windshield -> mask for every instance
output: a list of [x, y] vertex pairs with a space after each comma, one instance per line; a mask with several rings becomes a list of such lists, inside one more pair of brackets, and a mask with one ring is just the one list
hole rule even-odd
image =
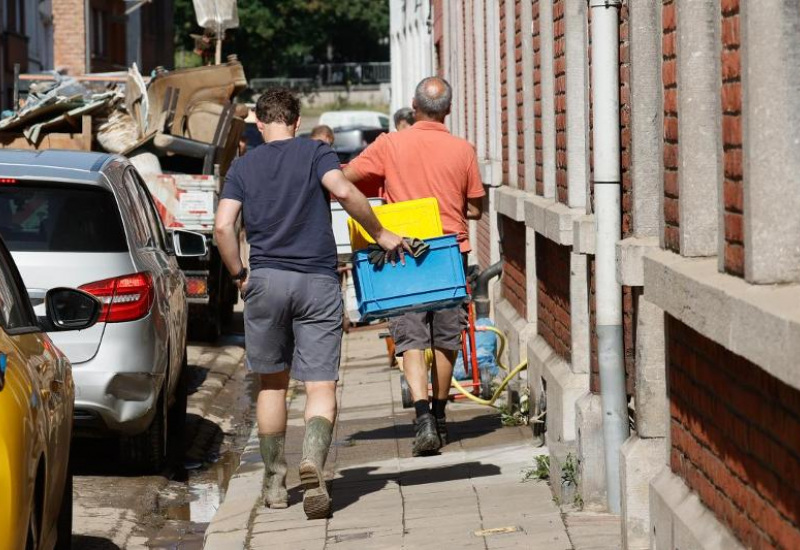
[[116, 201], [111, 192], [103, 189], [77, 185], [50, 184], [41, 182], [20, 182], [14, 185], [0, 184], [0, 233], [11, 251], [83, 252], [126, 252], [128, 248]]

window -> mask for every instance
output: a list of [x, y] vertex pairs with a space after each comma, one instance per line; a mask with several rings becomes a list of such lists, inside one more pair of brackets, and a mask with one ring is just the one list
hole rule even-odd
[[35, 319], [31, 311], [31, 307], [26, 294], [21, 287], [21, 280], [15, 275], [10, 255], [0, 248], [0, 326], [7, 331], [12, 331], [36, 326]]
[[130, 185], [131, 191], [135, 193], [140, 202], [152, 235], [154, 235], [156, 244], [164, 251], [167, 247], [167, 237], [159, 215], [156, 210], [153, 204], [152, 198], [146, 186], [134, 172], [130, 169], [126, 171], [125, 179], [126, 185]]
[[68, 185], [43, 182], [21, 182], [15, 185], [0, 185], [0, 233], [11, 251], [80, 252], [126, 252], [128, 248], [116, 201], [111, 192], [100, 188], [84, 185]]

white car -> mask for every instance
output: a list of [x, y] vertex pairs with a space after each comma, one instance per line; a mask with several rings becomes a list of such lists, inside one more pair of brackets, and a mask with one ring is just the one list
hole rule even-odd
[[122, 458], [131, 465], [158, 472], [165, 463], [169, 443], [178, 443], [185, 424], [186, 406], [186, 333], [187, 317], [186, 280], [177, 263], [177, 256], [203, 256], [207, 250], [204, 236], [186, 231], [165, 231], [155, 205], [143, 181], [127, 159], [113, 155], [67, 151], [24, 151], [0, 150], [0, 232], [16, 262], [37, 315], [44, 316], [44, 297], [54, 287], [76, 287], [97, 297], [104, 303], [98, 324], [82, 331], [50, 333], [51, 340], [65, 353], [72, 364], [75, 384], [74, 434], [87, 436], [110, 435], [120, 436]]
[[382, 129], [388, 131], [390, 127], [390, 119], [388, 115], [384, 113], [373, 111], [326, 111], [320, 117], [319, 124], [328, 126], [335, 130], [341, 128], [353, 127]]

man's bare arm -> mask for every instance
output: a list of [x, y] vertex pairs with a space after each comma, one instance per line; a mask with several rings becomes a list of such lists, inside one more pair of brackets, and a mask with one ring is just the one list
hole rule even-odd
[[238, 274], [243, 267], [240, 255], [238, 235], [236, 235], [235, 228], [236, 222], [242, 207], [242, 203], [236, 200], [230, 199], [222, 199], [219, 203], [215, 219], [215, 224], [214, 233], [222, 260], [230, 273], [234, 275]]
[[483, 212], [483, 197], [476, 198], [467, 198], [467, 211], [466, 215], [467, 219], [474, 220], [481, 219]]
[[348, 214], [355, 219], [384, 250], [389, 251], [398, 250], [402, 254], [402, 249], [407, 247], [402, 238], [383, 227], [377, 218], [363, 193], [349, 180], [341, 170], [330, 170], [322, 177], [322, 184], [340, 203]]
[[360, 175], [353, 169], [349, 166], [344, 166], [343, 171], [344, 177], [351, 182], [355, 183], [362, 179]]

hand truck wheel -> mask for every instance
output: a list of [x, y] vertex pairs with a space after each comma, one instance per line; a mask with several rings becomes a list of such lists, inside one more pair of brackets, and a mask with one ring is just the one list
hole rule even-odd
[[401, 395], [402, 405], [405, 409], [413, 407], [413, 399], [411, 393], [410, 387], [404, 374], [401, 374], [400, 377]]

